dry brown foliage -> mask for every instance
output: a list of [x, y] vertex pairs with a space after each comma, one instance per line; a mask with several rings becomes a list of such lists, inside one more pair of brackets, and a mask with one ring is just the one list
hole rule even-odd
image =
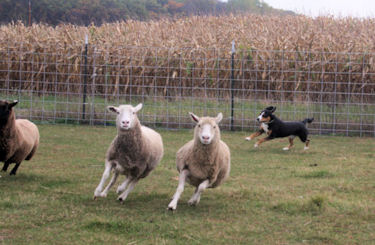
[[[194, 89], [203, 87], [212, 88], [204, 95], [213, 96], [228, 96], [227, 92], [218, 92], [230, 87], [230, 57], [231, 41], [236, 40], [237, 51], [235, 65], [236, 88], [251, 91], [251, 89], [274, 91], [259, 95], [265, 97], [281, 97], [288, 100], [305, 99], [305, 91], [311, 91], [311, 99], [317, 99], [320, 94], [336, 92], [335, 101], [347, 101], [346, 94], [368, 93], [364, 100], [371, 100], [371, 94], [375, 92], [373, 54], [375, 50], [375, 19], [367, 19], [320, 17], [239, 15], [216, 17], [193, 17], [175, 20], [166, 19], [146, 22], [132, 21], [86, 27], [67, 25], [52, 27], [45, 25], [35, 25], [28, 27], [18, 23], [0, 26], [0, 53], [2, 57], [0, 61], [0, 84], [4, 87], [19, 87], [46, 92], [63, 91], [82, 92], [82, 84], [84, 37], [88, 33], [90, 43], [88, 56], [89, 90], [98, 94], [139, 93], [158, 93], [168, 96], [192, 95]], [[301, 92], [279, 94], [279, 90]]]

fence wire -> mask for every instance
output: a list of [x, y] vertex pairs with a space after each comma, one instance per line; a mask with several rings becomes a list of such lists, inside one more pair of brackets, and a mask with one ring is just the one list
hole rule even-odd
[[[171, 129], [191, 128], [192, 124], [188, 115], [189, 110], [198, 115], [216, 116], [220, 111], [225, 115], [221, 127], [225, 129], [252, 131], [259, 127], [255, 119], [263, 108], [272, 105], [277, 107], [276, 114], [285, 121], [302, 120], [307, 117], [314, 117], [314, 122], [308, 127], [313, 134], [375, 136], [375, 69], [373, 53], [336, 53], [305, 51], [266, 51], [250, 49], [240, 49], [231, 57], [230, 47], [226, 50], [189, 48], [183, 49], [127, 46], [108, 49], [88, 45], [87, 53], [84, 45], [80, 51], [67, 48], [61, 51], [46, 50], [42, 47], [9, 43], [0, 47], [0, 99], [19, 100], [16, 113], [19, 118], [25, 118], [42, 123], [65, 123], [99, 125], [114, 125], [114, 116], [106, 111], [106, 106], [111, 105], [144, 103], [144, 107], [139, 114], [140, 120], [146, 125]], [[233, 119], [231, 102], [233, 94]]]

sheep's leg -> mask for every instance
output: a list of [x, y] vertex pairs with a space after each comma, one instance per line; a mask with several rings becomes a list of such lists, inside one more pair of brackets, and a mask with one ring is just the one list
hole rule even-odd
[[21, 163], [16, 163], [15, 167], [11, 170], [10, 175], [16, 175], [17, 170]]
[[200, 196], [204, 189], [205, 190], [209, 185], [209, 180], [206, 180], [202, 182], [197, 188], [195, 192], [191, 198], [188, 202], [189, 205], [196, 205], [198, 204], [200, 200]]
[[131, 180], [127, 188], [126, 189], [118, 198], [119, 201], [124, 202], [128, 195], [134, 188], [138, 181], [139, 180], [133, 179], [135, 180]]
[[177, 206], [178, 201], [184, 189], [184, 187], [187, 175], [189, 174], [189, 171], [185, 169], [186, 170], [181, 171], [179, 177], [179, 183], [176, 192], [173, 197], [171, 202], [169, 203], [168, 208], [170, 210], [175, 210]]
[[101, 197], [106, 197], [109, 190], [115, 183], [119, 174], [117, 171], [115, 171], [112, 177], [112, 178], [107, 186], [100, 194]]
[[10, 164], [10, 162], [4, 162], [4, 164], [2, 170], [2, 171], [6, 172]]
[[112, 164], [106, 160], [105, 169], [103, 173], [102, 178], [94, 193], [94, 199], [96, 199], [96, 197], [99, 197], [103, 189], [103, 187], [106, 181], [110, 175], [110, 172], [112, 168]]
[[124, 182], [120, 185], [118, 187], [116, 193], [119, 194], [123, 192], [126, 188], [129, 183], [130, 183], [131, 179], [130, 177], [127, 177]]

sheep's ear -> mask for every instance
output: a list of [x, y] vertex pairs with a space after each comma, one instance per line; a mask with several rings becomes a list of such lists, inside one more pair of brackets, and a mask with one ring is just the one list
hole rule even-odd
[[216, 124], [219, 124], [223, 118], [223, 114], [220, 112], [215, 119]]
[[119, 109], [116, 107], [112, 106], [108, 106], [107, 109], [108, 111], [114, 113], [119, 114]]
[[265, 109], [268, 110], [272, 112], [273, 113], [276, 109], [276, 107], [272, 106], [268, 107]]
[[11, 103], [9, 103], [9, 108], [11, 108], [15, 106], [16, 104], [17, 106], [18, 100], [15, 100]]
[[189, 112], [189, 114], [191, 117], [192, 121], [198, 123], [200, 119], [200, 118], [191, 112]]
[[143, 105], [141, 102], [140, 104], [139, 104], [135, 107], [134, 108], [134, 112], [136, 113], [140, 110], [142, 109]]

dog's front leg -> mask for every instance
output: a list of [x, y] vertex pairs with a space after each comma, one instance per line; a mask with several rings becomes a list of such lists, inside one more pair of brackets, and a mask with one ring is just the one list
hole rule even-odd
[[256, 148], [261, 144], [274, 138], [268, 136], [268, 137], [260, 139], [254, 144], [255, 149]]
[[264, 133], [264, 130], [263, 129], [259, 129], [258, 131], [245, 138], [245, 140], [249, 141], [255, 138], [256, 137], [257, 137]]

